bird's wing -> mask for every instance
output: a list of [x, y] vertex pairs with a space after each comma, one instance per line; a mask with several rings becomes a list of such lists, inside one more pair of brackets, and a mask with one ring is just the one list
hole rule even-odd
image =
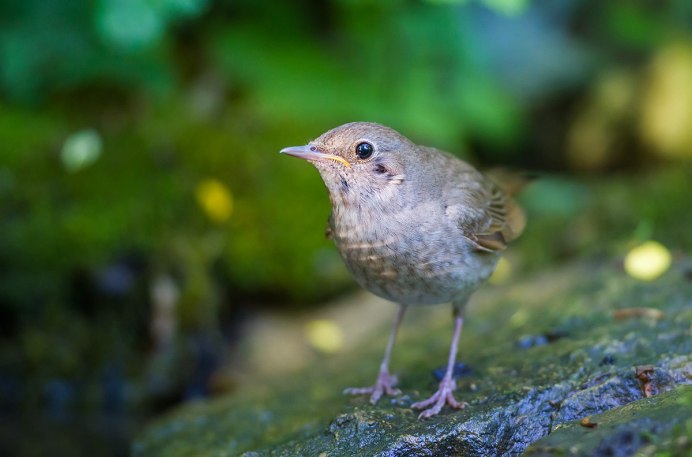
[[507, 192], [492, 180], [479, 172], [470, 165], [447, 153], [442, 153], [438, 156], [443, 160], [442, 168], [444, 175], [439, 177], [443, 180], [441, 200], [445, 202], [445, 212], [460, 228], [464, 236], [475, 242], [479, 250], [495, 252], [504, 249], [508, 242], [518, 237], [523, 230], [525, 223], [524, 213]]

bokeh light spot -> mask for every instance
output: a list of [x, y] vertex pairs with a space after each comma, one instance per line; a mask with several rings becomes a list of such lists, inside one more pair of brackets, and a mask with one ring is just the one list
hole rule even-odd
[[77, 132], [71, 135], [65, 140], [61, 153], [61, 158], [63, 165], [68, 172], [75, 172], [85, 168], [97, 161], [101, 154], [102, 148], [102, 141], [100, 135], [94, 129], [89, 129]]
[[101, 34], [108, 42], [122, 49], [134, 49], [148, 46], [160, 40], [164, 31], [163, 19], [152, 3], [140, 0], [101, 0], [98, 27]]
[[229, 189], [223, 183], [218, 180], [209, 178], [204, 180], [198, 184], [196, 191], [196, 197], [199, 205], [210, 219], [217, 223], [222, 223], [228, 220], [233, 210], [233, 200]]
[[660, 154], [672, 158], [692, 158], [692, 130], [690, 126], [692, 122], [692, 46], [676, 44], [662, 49], [654, 60], [651, 69], [649, 82], [644, 95], [641, 120], [641, 132], [645, 140]]
[[492, 284], [498, 284], [502, 283], [506, 281], [510, 278], [512, 271], [512, 265], [506, 258], [502, 257], [499, 260], [495, 269], [488, 281]]
[[319, 351], [325, 353], [334, 353], [339, 351], [343, 348], [344, 342], [343, 330], [334, 322], [330, 320], [312, 320], [305, 325], [305, 336], [307, 341], [310, 346]]
[[625, 271], [634, 278], [644, 281], [651, 281], [656, 279], [668, 270], [672, 262], [672, 257], [669, 250], [661, 244], [655, 241], [647, 241], [630, 250], [625, 258], [624, 265]]

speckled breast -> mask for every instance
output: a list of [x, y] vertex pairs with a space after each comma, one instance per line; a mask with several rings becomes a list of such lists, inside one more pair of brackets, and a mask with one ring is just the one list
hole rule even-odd
[[498, 258], [497, 254], [479, 253], [464, 236], [450, 236], [449, 232], [435, 227], [422, 226], [403, 230], [392, 228], [376, 230], [365, 230], [363, 226], [337, 225], [334, 229], [334, 240], [351, 274], [360, 285], [378, 296], [400, 303], [414, 305], [421, 304], [436, 304], [450, 302], [465, 302], [470, 294], [492, 273]]

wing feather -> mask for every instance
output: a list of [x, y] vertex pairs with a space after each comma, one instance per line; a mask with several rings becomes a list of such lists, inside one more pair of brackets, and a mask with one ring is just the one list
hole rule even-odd
[[493, 252], [505, 249], [507, 243], [517, 238], [525, 227], [525, 214], [512, 198], [513, 190], [505, 191], [501, 185], [479, 172], [469, 164], [447, 153], [435, 150], [440, 153], [444, 175], [439, 178], [444, 180], [441, 197], [446, 205], [445, 213], [460, 226], [463, 235], [476, 243], [479, 250]]

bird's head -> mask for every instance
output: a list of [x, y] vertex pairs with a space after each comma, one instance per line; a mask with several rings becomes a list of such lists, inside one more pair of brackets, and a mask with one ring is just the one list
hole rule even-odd
[[362, 200], [372, 197], [387, 199], [389, 195], [395, 192], [391, 189], [404, 181], [408, 155], [415, 153], [416, 145], [394, 130], [376, 123], [354, 122], [334, 128], [306, 145], [284, 148], [279, 152], [307, 160], [317, 168], [330, 193], [333, 201], [347, 203], [356, 199]]

